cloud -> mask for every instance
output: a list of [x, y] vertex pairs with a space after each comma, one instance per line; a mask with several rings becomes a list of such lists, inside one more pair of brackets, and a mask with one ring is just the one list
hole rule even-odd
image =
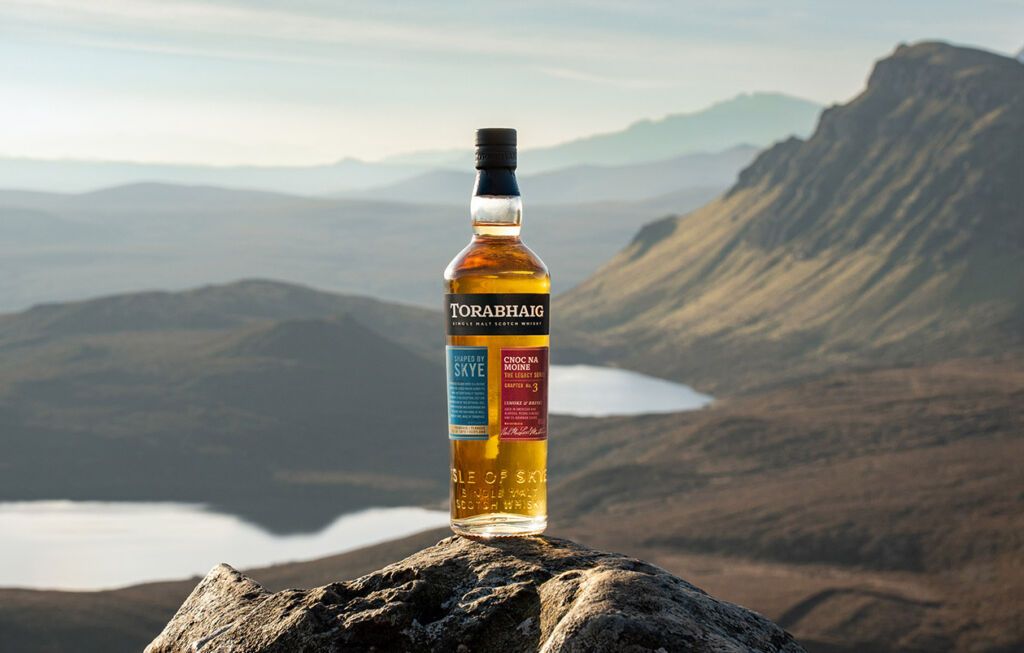
[[290, 54], [278, 51], [268, 51], [244, 50], [221, 47], [205, 47], [181, 45], [174, 45], [120, 38], [73, 38], [63, 40], [68, 44], [96, 48], [119, 50], [124, 51], [224, 59], [250, 61], [282, 62], [304, 64], [323, 64], [337, 61], [327, 56], [317, 57]]
[[541, 72], [553, 77], [627, 89], [645, 89], [668, 88], [678, 85], [674, 81], [655, 79], [646, 79], [630, 77], [616, 77], [597, 75], [575, 70], [563, 68], [540, 68]]
[[[348, 46], [387, 50], [459, 54], [506, 55], [520, 57], [580, 57], [592, 59], [608, 59], [614, 56], [608, 49], [609, 39], [620, 41], [619, 46], [631, 45], [634, 38], [604, 34], [601, 38], [571, 37], [554, 26], [510, 33], [504, 25], [466, 27], [439, 20], [407, 22], [338, 15], [314, 15], [290, 10], [169, 0], [9, 0], [0, 5], [0, 15], [32, 27], [60, 26], [80, 34], [100, 32], [108, 36], [157, 35], [166, 40], [212, 35], [226, 35], [253, 39], [253, 47], [265, 48], [267, 41]], [[110, 39], [105, 44], [116, 48], [119, 39]]]

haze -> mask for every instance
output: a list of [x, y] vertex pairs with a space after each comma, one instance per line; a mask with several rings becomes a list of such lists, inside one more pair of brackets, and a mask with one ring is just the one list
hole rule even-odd
[[12, 0], [0, 5], [0, 156], [220, 164], [298, 165], [332, 162], [349, 156], [372, 160], [407, 151], [464, 147], [473, 126], [509, 124], [520, 128], [522, 147], [538, 147], [624, 126], [640, 118], [696, 110], [744, 91], [773, 90], [828, 104], [848, 99], [863, 86], [866, 63], [900, 42], [926, 38], [978, 44], [1007, 54], [1020, 48], [1024, 11], [1021, 2], [863, 2], [846, 6], [794, 1], [766, 4], [737, 0], [726, 2], [522, 2], [504, 12], [487, 3], [353, 2], [197, 2], [142, 0]]

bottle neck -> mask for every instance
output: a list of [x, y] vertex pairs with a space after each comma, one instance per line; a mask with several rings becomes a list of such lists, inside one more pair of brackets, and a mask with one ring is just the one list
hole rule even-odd
[[518, 238], [520, 234], [522, 214], [522, 203], [513, 168], [488, 168], [478, 170], [471, 205], [471, 213], [474, 235], [481, 237], [497, 237]]

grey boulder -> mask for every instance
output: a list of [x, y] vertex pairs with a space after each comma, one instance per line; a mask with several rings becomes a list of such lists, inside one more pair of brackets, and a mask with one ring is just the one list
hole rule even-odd
[[523, 651], [608, 653], [736, 651], [794, 652], [803, 650], [786, 631], [760, 615], [715, 598], [663, 569], [633, 558], [596, 551], [566, 540], [544, 537], [482, 541], [451, 537], [396, 563], [358, 579], [307, 590], [294, 589], [271, 593], [228, 565], [218, 565], [201, 581], [160, 635], [146, 648], [147, 653], [243, 653], [365, 651], [395, 652], [448, 651], [463, 653], [510, 653]]

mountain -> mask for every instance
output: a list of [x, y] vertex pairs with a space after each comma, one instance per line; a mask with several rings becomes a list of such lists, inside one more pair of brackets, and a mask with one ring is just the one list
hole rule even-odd
[[326, 318], [345, 314], [351, 316], [356, 322], [413, 351], [428, 356], [435, 353], [437, 335], [443, 327], [439, 313], [421, 308], [389, 303], [362, 296], [336, 294], [271, 280], [245, 280], [229, 284], [207, 286], [177, 293], [157, 291], [105, 297], [73, 303], [39, 305], [17, 314], [0, 315], [0, 347], [14, 347], [44, 339], [54, 339], [126, 332], [152, 332], [176, 330], [229, 329], [273, 321], [308, 318]]
[[[699, 189], [707, 191], [709, 200], [734, 183], [738, 172], [754, 158], [758, 148], [747, 145], [739, 145], [720, 152], [688, 154], [664, 160], [619, 166], [577, 165], [536, 174], [519, 175], [519, 184], [525, 200], [531, 204], [574, 204], [582, 202], [615, 201], [642, 201], [672, 193]], [[347, 192], [344, 196], [379, 200], [403, 198], [413, 201], [465, 204], [472, 191], [475, 175], [470, 167], [466, 171], [446, 170], [433, 170], [396, 183], [376, 188]]]
[[1024, 63], [1024, 48], [1020, 48], [1022, 49], [1016, 54], [1016, 58], [1019, 62]]
[[442, 332], [439, 313], [266, 281], [248, 281], [178, 293], [146, 293], [36, 308], [0, 318], [0, 420], [5, 454], [0, 463], [0, 495], [7, 499], [177, 500], [210, 503], [278, 530], [301, 530], [323, 525], [341, 513], [374, 505], [418, 504], [444, 495], [441, 479], [428, 470], [444, 468], [447, 450], [433, 445], [431, 433], [444, 431], [443, 369], [436, 343]]
[[[256, 190], [297, 195], [331, 195], [386, 186], [435, 170], [473, 171], [472, 147], [462, 149], [418, 152], [395, 155], [376, 162], [347, 158], [332, 164], [305, 166], [219, 166], [76, 160], [42, 160], [0, 156], [0, 184], [3, 188], [57, 192], [83, 192], [108, 187], [150, 182], [178, 185], [200, 185]], [[809, 131], [821, 106], [777, 93], [753, 93], [721, 102], [701, 111], [687, 114], [674, 114], [660, 120], [643, 120], [619, 132], [601, 134], [551, 147], [523, 150], [520, 154], [520, 170], [534, 173], [581, 165], [624, 165], [672, 158], [688, 153], [721, 151], [744, 143], [762, 147], [791, 134], [803, 135]]]
[[673, 114], [659, 120], [644, 120], [634, 123], [622, 131], [597, 135], [550, 147], [526, 150], [520, 154], [520, 164], [523, 170], [550, 170], [583, 163], [594, 165], [624, 165], [673, 157], [688, 153], [721, 151], [740, 143], [763, 147], [791, 135], [804, 136], [810, 132], [822, 107], [816, 103], [776, 93], [742, 94], [693, 113]]
[[472, 150], [468, 148], [457, 149], [420, 151], [402, 153], [385, 157], [380, 161], [383, 163], [405, 165], [421, 165], [435, 168], [462, 167], [472, 163]]
[[139, 182], [78, 193], [55, 193], [39, 191], [13, 190], [0, 190], [0, 206], [24, 208], [54, 213], [84, 211], [90, 212], [163, 210], [170, 211], [243, 209], [259, 209], [269, 207], [287, 207], [315, 205], [328, 200], [257, 190], [233, 189], [202, 185], [177, 185], [153, 182]]
[[64, 195], [66, 202], [62, 207], [94, 210], [143, 210], [158, 207], [172, 207], [176, 210], [201, 209], [254, 209], [272, 206], [291, 206], [299, 203], [308, 204], [317, 200], [301, 196], [260, 190], [235, 189], [204, 185], [175, 185], [151, 182], [141, 182], [132, 184], [104, 188], [75, 195]]
[[[312, 198], [258, 191], [146, 183], [75, 194], [0, 190], [0, 312], [19, 311], [34, 303], [75, 301], [87, 297], [160, 288], [174, 290], [253, 277], [269, 277], [307, 285], [437, 308], [440, 295], [439, 279], [445, 265], [471, 237], [468, 204], [471, 182], [461, 190], [458, 206], [410, 201]], [[556, 294], [582, 281], [629, 242], [631, 235], [645, 222], [672, 209], [697, 207], [713, 198], [727, 183], [718, 186], [683, 188], [669, 196], [634, 202], [594, 202], [552, 205], [528, 201], [524, 219], [524, 239], [544, 256], [553, 272]]]
[[399, 181], [381, 186], [343, 192], [339, 196], [371, 200], [403, 200], [409, 202], [416, 202], [467, 205], [473, 190], [475, 174], [471, 165], [461, 170], [449, 169], [433, 169]]
[[77, 160], [43, 160], [7, 157], [0, 157], [0, 179], [4, 188], [60, 192], [84, 192], [106, 187], [148, 182], [184, 185], [206, 185], [303, 195], [325, 195], [346, 189], [391, 183], [429, 169], [428, 165], [376, 163], [347, 158], [332, 164], [305, 166], [215, 166], [195, 164], [173, 164]]
[[3, 218], [0, 222], [0, 242], [20, 247], [33, 247], [44, 246], [57, 238], [73, 239], [78, 242], [98, 244], [103, 230], [30, 208], [16, 207], [9, 209], [0, 209]]
[[901, 47], [876, 65], [865, 90], [850, 103], [825, 110], [811, 139], [788, 139], [761, 154], [726, 194], [691, 214], [650, 223], [637, 233], [632, 243], [590, 279], [564, 295], [556, 305], [561, 324], [572, 324], [578, 334], [566, 334], [596, 353], [631, 368], [678, 379], [720, 395], [788, 381], [843, 367], [999, 353], [1024, 346], [1024, 227], [1024, 148], [1006, 146], [1024, 141], [1024, 68], [1011, 58], [936, 42]]
[[573, 203], [583, 201], [642, 201], [668, 194], [704, 189], [726, 188], [734, 182], [739, 171], [752, 161], [759, 149], [750, 145], [738, 145], [725, 150], [714, 152], [698, 152], [657, 161], [618, 166], [606, 165], [580, 165], [524, 177], [520, 185], [524, 198], [537, 203]]
[[[519, 166], [521, 171], [533, 174], [577, 166], [625, 166], [640, 163], [647, 163], [699, 152], [718, 152], [744, 143], [761, 148], [792, 135], [805, 136], [810, 133], [822, 107], [816, 103], [779, 93], [755, 92], [736, 96], [695, 112], [672, 114], [657, 120], [646, 119], [633, 123], [623, 130], [599, 134], [548, 147], [523, 149], [519, 154]], [[472, 170], [473, 156], [471, 148], [464, 149], [424, 152], [385, 158], [385, 162], [397, 164], [428, 163], [434, 168]]]

